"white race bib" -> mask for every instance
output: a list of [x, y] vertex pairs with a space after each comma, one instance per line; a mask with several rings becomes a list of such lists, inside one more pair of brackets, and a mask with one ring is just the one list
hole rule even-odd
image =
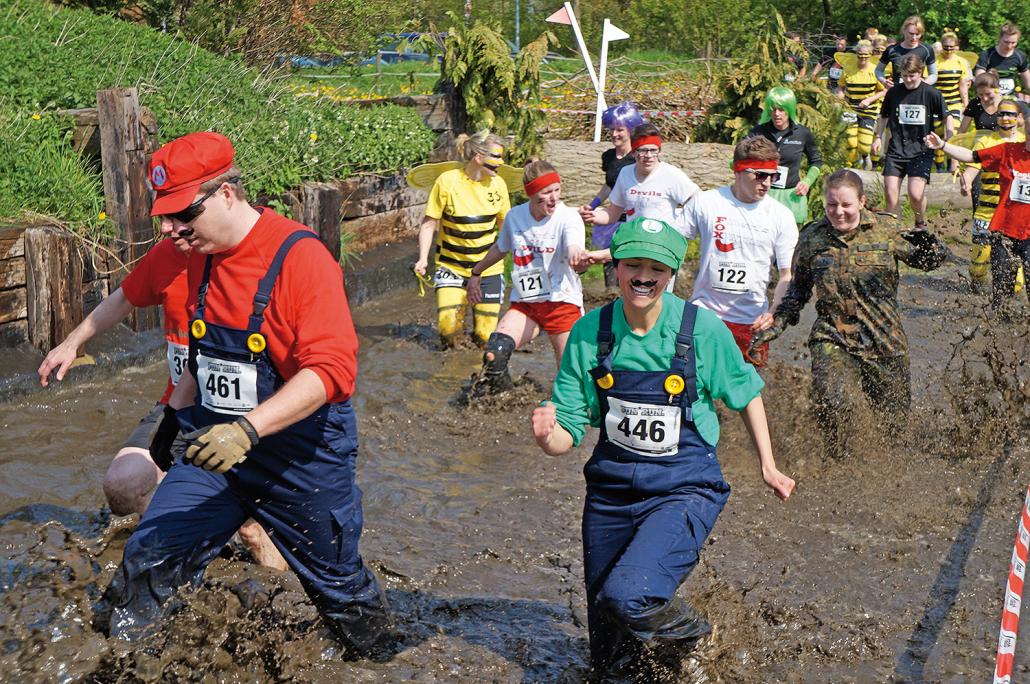
[[199, 353], [197, 359], [198, 375], [197, 380], [201, 396], [202, 406], [215, 412], [235, 415], [251, 411], [258, 405], [257, 390], [257, 373], [256, 364], [250, 363], [209, 358]]
[[551, 293], [551, 286], [547, 271], [541, 267], [523, 268], [514, 270], [512, 274], [513, 288], [521, 301], [527, 301], [549, 297]]
[[166, 356], [170, 377], [173, 385], [177, 385], [180, 380], [187, 363], [188, 357], [188, 346], [167, 341], [167, 347]]
[[748, 281], [748, 265], [743, 261], [722, 259], [717, 255], [713, 255], [709, 263], [709, 275], [712, 289], [723, 292], [740, 293], [746, 292], [750, 289]]
[[999, 89], [1001, 95], [1009, 95], [1015, 91], [1016, 84], [1014, 78], [999, 78]]
[[846, 124], [855, 124], [858, 120], [858, 116], [856, 112], [851, 110], [843, 111], [841, 118], [842, 122]]
[[1010, 188], [1009, 199], [1016, 202], [1025, 203], [1030, 204], [1030, 173], [1023, 173], [1013, 170], [1013, 180]]
[[771, 187], [776, 188], [785, 188], [787, 180], [788, 172], [788, 167], [782, 166], [777, 166], [778, 178], [772, 182]]
[[678, 450], [682, 409], [678, 405], [659, 405], [635, 403], [608, 397], [609, 408], [605, 418], [605, 427], [608, 440], [628, 450], [644, 456], [655, 457], [674, 455]]
[[446, 268], [442, 267], [438, 267], [434, 274], [434, 285], [436, 288], [445, 287], [465, 287], [465, 279], [461, 276]]
[[828, 75], [830, 79], [835, 80], [839, 80], [843, 74], [843, 70], [839, 67], [833, 66], [828, 71]]
[[924, 125], [926, 122], [926, 108], [924, 105], [904, 104], [899, 104], [900, 123], [904, 125]]

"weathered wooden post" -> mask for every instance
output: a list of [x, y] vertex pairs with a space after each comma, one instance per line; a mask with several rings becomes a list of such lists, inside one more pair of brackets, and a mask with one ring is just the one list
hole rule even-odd
[[302, 188], [302, 211], [301, 222], [317, 232], [321, 240], [336, 260], [340, 259], [340, 234], [342, 195], [340, 188], [336, 185], [327, 183], [305, 182]]
[[[147, 170], [148, 134], [145, 128], [136, 90], [132, 87], [97, 91], [98, 120], [100, 131], [104, 189], [106, 198], [106, 213], [117, 226], [123, 243], [118, 256], [123, 265], [111, 274], [110, 290], [114, 290], [126, 276], [131, 267], [154, 244], [155, 236], [153, 222], [149, 215], [151, 201], [146, 182]], [[160, 321], [157, 307], [135, 311], [130, 323], [136, 331], [157, 327]]]
[[66, 231], [50, 226], [40, 226], [27, 228], [24, 233], [24, 245], [28, 339], [31, 344], [41, 350], [48, 351], [62, 341], [83, 318], [82, 284], [83, 274], [77, 239]]

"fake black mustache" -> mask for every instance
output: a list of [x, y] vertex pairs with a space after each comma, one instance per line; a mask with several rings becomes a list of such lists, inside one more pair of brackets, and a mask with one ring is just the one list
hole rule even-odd
[[657, 280], [645, 281], [631, 280], [631, 285], [635, 287], [644, 288], [651, 288], [657, 286]]

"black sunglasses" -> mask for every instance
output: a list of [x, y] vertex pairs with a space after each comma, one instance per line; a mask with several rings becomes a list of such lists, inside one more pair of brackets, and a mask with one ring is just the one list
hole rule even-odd
[[757, 180], [762, 181], [768, 179], [774, 182], [778, 180], [780, 175], [779, 172], [775, 172], [759, 171], [748, 169], [748, 171], [754, 175]]
[[[218, 192], [221, 187], [220, 183], [219, 185], [206, 193], [201, 197], [183, 209], [177, 212], [165, 214], [168, 217], [181, 223], [188, 224], [203, 214], [205, 209], [204, 202]], [[224, 182], [234, 185], [239, 182], [240, 178], [234, 178]]]

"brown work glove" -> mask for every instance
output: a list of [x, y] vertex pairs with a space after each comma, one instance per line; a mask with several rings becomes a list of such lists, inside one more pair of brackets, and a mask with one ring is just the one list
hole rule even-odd
[[185, 459], [186, 462], [213, 472], [224, 473], [237, 464], [245, 460], [248, 452], [258, 444], [259, 437], [256, 431], [246, 418], [241, 417], [232, 422], [213, 425], [195, 431], [182, 436], [187, 444]]

